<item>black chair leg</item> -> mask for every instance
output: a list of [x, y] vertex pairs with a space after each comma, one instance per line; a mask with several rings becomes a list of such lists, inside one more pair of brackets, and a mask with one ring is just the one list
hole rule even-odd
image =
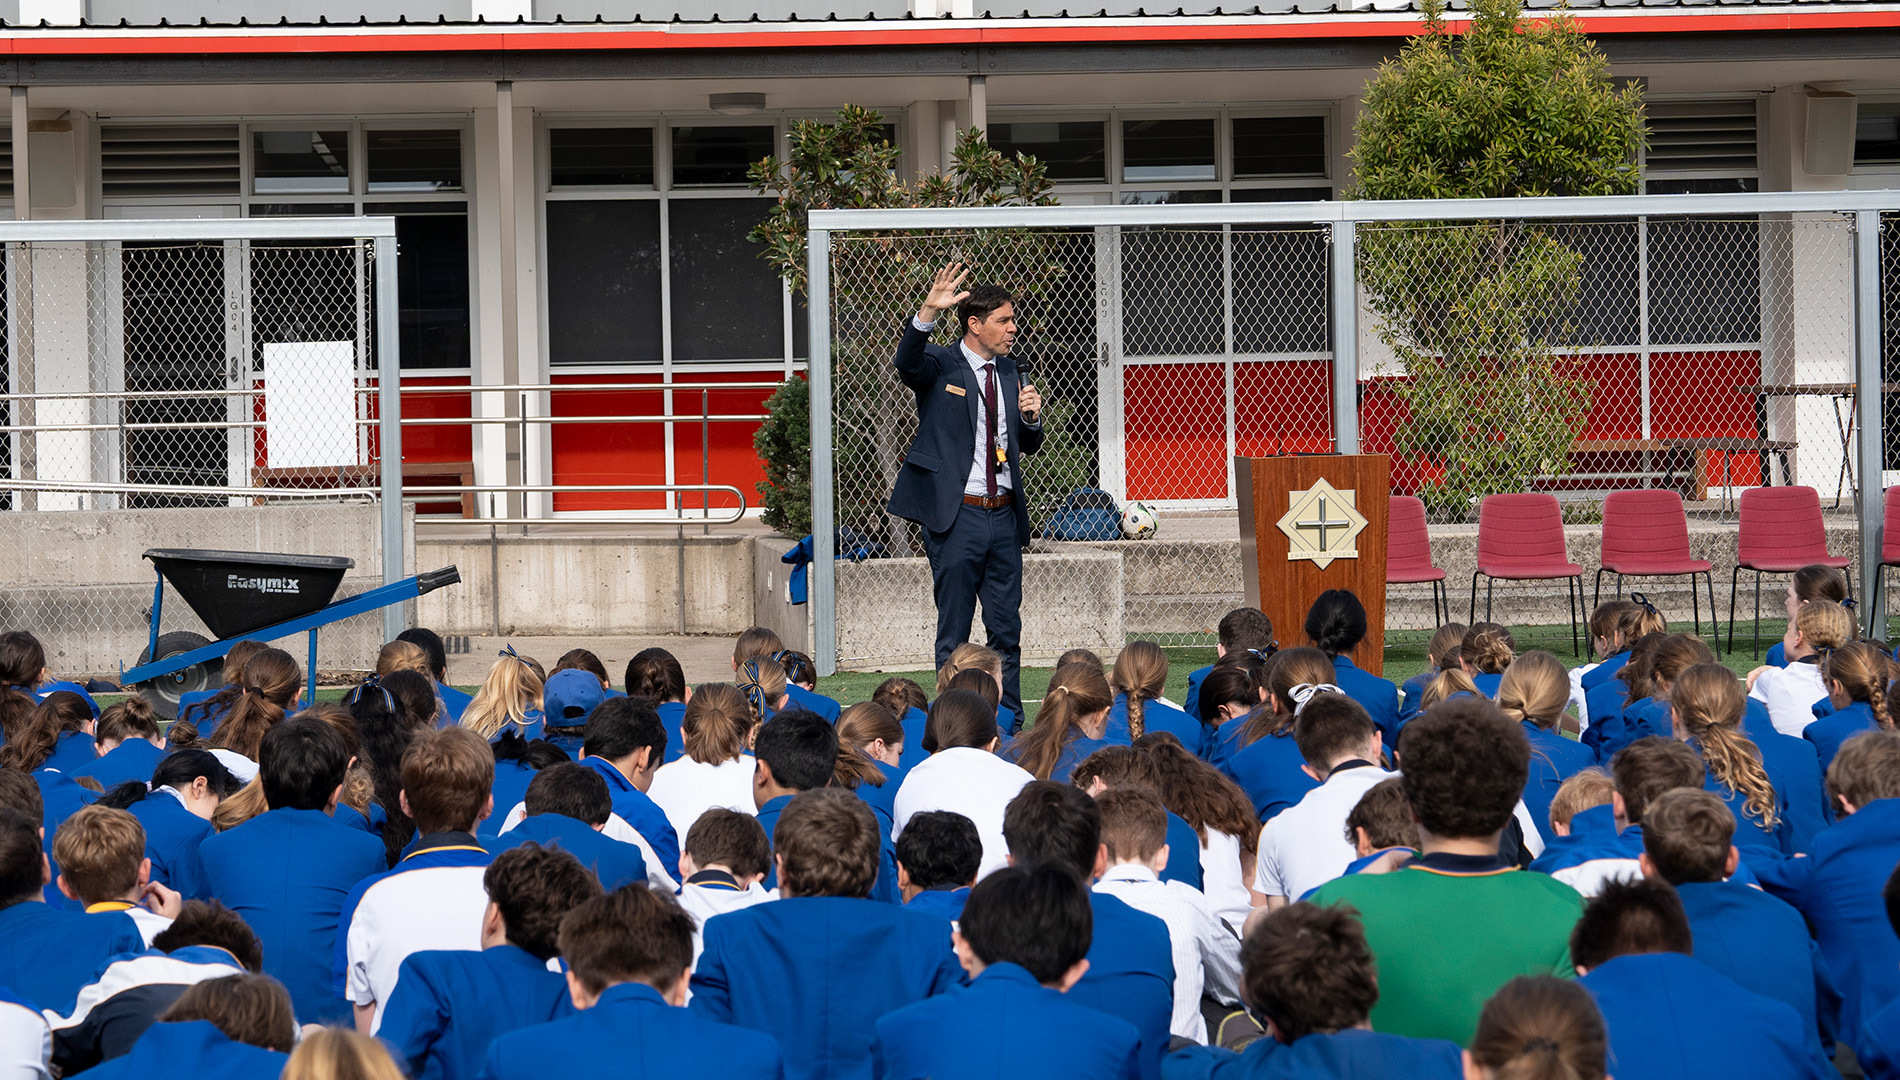
[[1468, 622], [1475, 622], [1475, 609], [1478, 579], [1481, 572], [1474, 572], [1471, 585], [1469, 610], [1468, 615]]
[[1486, 586], [1487, 612], [1487, 621], [1493, 621], [1493, 605], [1495, 578], [1487, 577]]
[[1756, 570], [1754, 621], [1754, 654], [1756, 658], [1760, 658], [1761, 654], [1759, 631], [1761, 590], [1762, 582], [1762, 571]]
[[[1717, 609], [1715, 595], [1713, 591], [1713, 574], [1712, 569], [1703, 573], [1707, 586], [1711, 612], [1711, 636], [1713, 642], [1719, 644], [1721, 639], [1720, 628], [1717, 622]], [[1692, 578], [1692, 591], [1693, 589], [1693, 576]]]
[[1700, 623], [1699, 604], [1700, 598], [1698, 592], [1694, 589], [1693, 574], [1691, 577], [1691, 588], [1693, 623], [1696, 635], [1700, 636]]
[[1732, 653], [1734, 648], [1735, 611], [1739, 582], [1740, 565], [1732, 571], [1731, 592], [1731, 616], [1730, 631], [1727, 651]]

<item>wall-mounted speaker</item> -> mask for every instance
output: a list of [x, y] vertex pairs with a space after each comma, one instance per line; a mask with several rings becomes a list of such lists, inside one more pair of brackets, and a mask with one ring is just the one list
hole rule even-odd
[[1806, 99], [1807, 107], [1804, 170], [1809, 175], [1844, 176], [1852, 171], [1858, 98], [1847, 92], [1809, 90]]

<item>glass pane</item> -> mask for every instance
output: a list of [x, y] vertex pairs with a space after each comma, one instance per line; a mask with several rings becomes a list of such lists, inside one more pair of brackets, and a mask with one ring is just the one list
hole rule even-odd
[[1133, 120], [1123, 121], [1123, 181], [1128, 182], [1216, 180], [1215, 155], [1215, 120], [1208, 119]]
[[766, 217], [775, 202], [768, 199], [677, 199], [669, 201], [672, 335], [675, 362], [777, 358], [783, 355], [782, 285], [761, 254], [764, 249], [746, 239], [747, 232]]
[[455, 129], [430, 130], [373, 130], [366, 132], [369, 192], [376, 193], [456, 191], [462, 190], [461, 132]]
[[1232, 123], [1234, 167], [1234, 177], [1327, 176], [1324, 116], [1303, 117], [1277, 117], [1235, 118]]
[[587, 186], [650, 186], [654, 183], [653, 132], [652, 128], [556, 128], [549, 131], [551, 183], [552, 187]]
[[676, 186], [705, 185], [737, 185], [746, 183], [748, 166], [775, 152], [775, 128], [769, 125], [749, 126], [678, 127], [672, 129], [673, 147], [673, 182]]
[[1329, 187], [1276, 187], [1272, 188], [1235, 188], [1231, 194], [1231, 202], [1283, 202], [1328, 201], [1333, 198], [1333, 190]]
[[1146, 190], [1142, 191], [1124, 191], [1118, 199], [1121, 205], [1204, 204], [1222, 202], [1220, 190], [1189, 190], [1183, 191], [1161, 190]]
[[[397, 221], [400, 367], [405, 368], [450, 368], [470, 366], [471, 356], [470, 254], [466, 206], [459, 203], [433, 206], [365, 206], [366, 214], [396, 213]], [[420, 214], [401, 211], [424, 210]]]
[[991, 146], [1007, 156], [1020, 152], [1033, 156], [1043, 163], [1051, 179], [1061, 181], [1107, 181], [1105, 123], [1100, 121], [1077, 121], [1073, 122], [1025, 122], [994, 124], [987, 131]]
[[344, 193], [350, 190], [348, 154], [348, 131], [258, 131], [253, 133], [253, 193], [260, 194], [303, 193]]
[[1294, 226], [1236, 227], [1232, 231], [1234, 347], [1239, 353], [1320, 353], [1329, 349], [1330, 251], [1327, 232], [1322, 229]]
[[252, 217], [350, 216], [356, 213], [354, 205], [347, 203], [252, 203], [248, 213]]
[[656, 362], [662, 360], [659, 202], [655, 200], [591, 200], [587, 201], [551, 201], [546, 204], [548, 265], [547, 283], [550, 362], [557, 365]]
[[1900, 164], [1900, 102], [1869, 103], [1863, 102], [1858, 105], [1856, 122], [1854, 159], [1856, 165], [1883, 165]]

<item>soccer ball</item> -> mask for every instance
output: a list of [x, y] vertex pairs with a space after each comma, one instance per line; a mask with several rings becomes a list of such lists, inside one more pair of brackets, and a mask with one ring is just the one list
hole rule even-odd
[[1158, 527], [1158, 517], [1152, 506], [1139, 502], [1131, 502], [1124, 509], [1121, 516], [1121, 531], [1127, 539], [1150, 539], [1156, 534]]

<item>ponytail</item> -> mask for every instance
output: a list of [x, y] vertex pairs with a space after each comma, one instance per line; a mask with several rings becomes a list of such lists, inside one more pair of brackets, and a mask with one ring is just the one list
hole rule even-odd
[[283, 650], [268, 648], [259, 651], [246, 663], [240, 678], [241, 694], [236, 704], [214, 733], [211, 748], [228, 749], [255, 762], [265, 733], [285, 718], [287, 708], [295, 701], [303, 686], [303, 674], [293, 657]]
[[1337, 676], [1332, 658], [1319, 648], [1304, 646], [1279, 650], [1264, 669], [1264, 687], [1269, 695], [1269, 699], [1256, 709], [1240, 733], [1239, 744], [1243, 748], [1265, 737], [1291, 734], [1295, 713], [1292, 692], [1294, 686], [1331, 684]]
[[54, 703], [43, 702], [36, 706], [26, 694], [9, 687], [0, 689], [0, 725], [6, 728], [7, 742], [0, 750], [0, 765], [32, 772], [42, 767], [57, 747], [60, 721]]
[[731, 684], [713, 683], [697, 686], [686, 706], [681, 731], [684, 753], [695, 762], [715, 765], [738, 759], [745, 751], [746, 736], [753, 722], [747, 697]]
[[1570, 685], [1567, 672], [1553, 654], [1540, 650], [1533, 650], [1517, 658], [1503, 673], [1497, 703], [1507, 718], [1531, 723], [1547, 732], [1557, 728], [1569, 701]]
[[1892, 729], [1894, 725], [1887, 699], [1888, 661], [1886, 654], [1870, 642], [1853, 642], [1827, 653], [1825, 678], [1831, 683], [1838, 682], [1849, 700], [1867, 703], [1880, 729]]
[[1145, 732], [1145, 702], [1160, 696], [1168, 675], [1168, 662], [1165, 652], [1152, 641], [1134, 641], [1124, 647], [1116, 659], [1111, 679], [1112, 691], [1127, 696], [1127, 716], [1131, 740], [1140, 738]]
[[1082, 719], [1110, 708], [1114, 697], [1100, 667], [1083, 663], [1066, 665], [1055, 672], [1030, 732], [1017, 740], [1018, 764], [1039, 779], [1049, 780], [1068, 744], [1081, 729]]
[[1760, 821], [1763, 828], [1773, 830], [1780, 820], [1776, 804], [1776, 793], [1761, 762], [1759, 748], [1740, 730], [1746, 704], [1744, 685], [1728, 669], [1714, 662], [1693, 665], [1680, 673], [1673, 684], [1670, 705], [1685, 734], [1696, 743], [1711, 773], [1733, 794], [1740, 793], [1746, 796], [1745, 810]]
[[1608, 1042], [1604, 1021], [1590, 993], [1576, 983], [1547, 976], [1520, 976], [1503, 985], [1485, 1004], [1467, 1052], [1469, 1061], [1490, 1072], [1494, 1080], [1606, 1080]]
[[834, 768], [833, 785], [854, 791], [864, 784], [881, 787], [885, 783], [886, 777], [879, 764], [853, 746], [840, 741], [838, 753]]
[[784, 669], [778, 662], [766, 657], [756, 657], [742, 662], [738, 672], [737, 686], [747, 701], [753, 724], [763, 724], [786, 696], [787, 681]]

